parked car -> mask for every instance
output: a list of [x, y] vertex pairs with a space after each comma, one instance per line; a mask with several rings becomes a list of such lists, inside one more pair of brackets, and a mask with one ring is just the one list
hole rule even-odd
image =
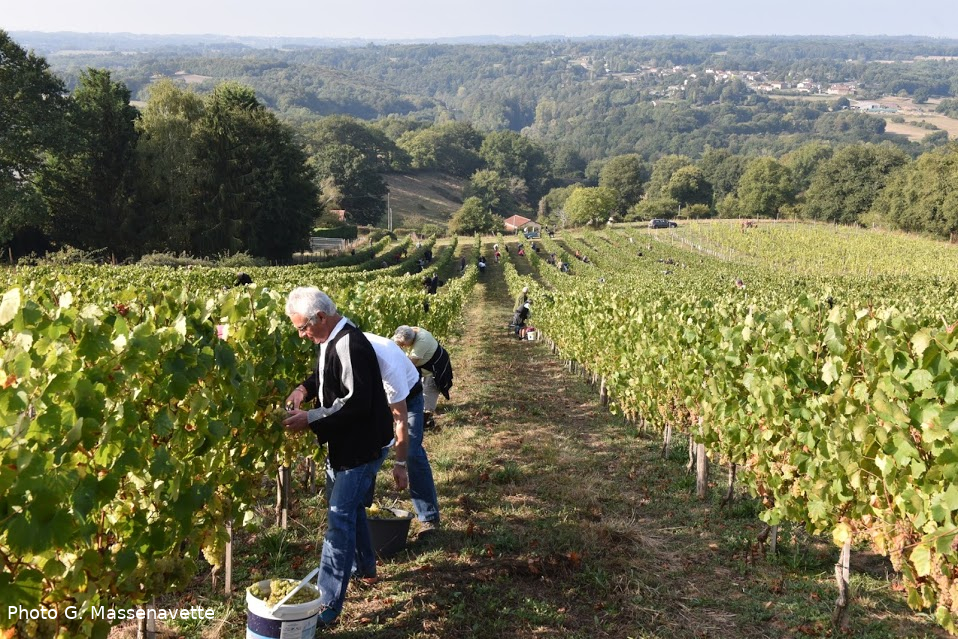
[[672, 228], [678, 226], [676, 222], [669, 220], [656, 218], [649, 221], [649, 228], [653, 229], [668, 228]]

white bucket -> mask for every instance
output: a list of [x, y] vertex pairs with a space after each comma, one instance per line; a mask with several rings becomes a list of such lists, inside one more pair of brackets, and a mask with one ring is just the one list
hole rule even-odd
[[[300, 604], [285, 604], [271, 612], [269, 604], [253, 596], [247, 588], [246, 594], [247, 608], [247, 639], [313, 639], [317, 628], [318, 616], [322, 606], [319, 599]], [[257, 582], [261, 589], [270, 589], [270, 579]], [[291, 579], [286, 581], [298, 584], [300, 581]]]
[[530, 341], [534, 341], [537, 339], [536, 334], [536, 330], [533, 329], [526, 332], [526, 339]]

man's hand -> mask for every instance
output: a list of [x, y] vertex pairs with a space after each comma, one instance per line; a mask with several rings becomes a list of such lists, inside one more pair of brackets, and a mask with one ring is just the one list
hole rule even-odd
[[283, 426], [286, 428], [287, 432], [294, 433], [298, 433], [309, 429], [308, 416], [307, 412], [302, 410], [295, 409], [290, 411], [289, 415], [283, 422]]
[[302, 386], [298, 386], [292, 391], [286, 399], [285, 404], [287, 410], [299, 410], [301, 404], [305, 399], [306, 395], [306, 391]]
[[392, 469], [393, 477], [398, 490], [404, 490], [408, 488], [409, 483], [407, 470], [406, 466], [400, 466], [394, 465]]

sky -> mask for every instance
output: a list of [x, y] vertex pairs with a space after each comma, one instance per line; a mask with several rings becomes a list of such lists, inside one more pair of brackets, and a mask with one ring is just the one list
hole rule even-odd
[[484, 35], [510, 36], [669, 35], [915, 35], [958, 38], [958, 0], [931, 0], [909, 3], [898, 0], [804, 0], [800, 2], [775, 0], [336, 0], [163, 0], [159, 2], [135, 0], [0, 0], [0, 30], [17, 31], [123, 32], [149, 34], [217, 34], [221, 35], [388, 39], [420, 39]]

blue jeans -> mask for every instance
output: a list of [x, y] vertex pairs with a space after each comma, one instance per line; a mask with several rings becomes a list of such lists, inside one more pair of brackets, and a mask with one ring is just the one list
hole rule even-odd
[[382, 457], [349, 470], [335, 471], [327, 468], [327, 480], [332, 484], [329, 490], [329, 503], [327, 529], [323, 544], [318, 582], [321, 593], [320, 599], [324, 609], [338, 614], [342, 608], [354, 562], [358, 562], [357, 571], [361, 574], [375, 575], [375, 555], [366, 521], [364, 500], [382, 462]]
[[419, 521], [439, 522], [439, 508], [437, 495], [433, 477], [427, 454], [423, 447], [424, 401], [424, 394], [420, 393], [417, 397], [407, 400], [409, 441], [407, 463], [410, 495]]

